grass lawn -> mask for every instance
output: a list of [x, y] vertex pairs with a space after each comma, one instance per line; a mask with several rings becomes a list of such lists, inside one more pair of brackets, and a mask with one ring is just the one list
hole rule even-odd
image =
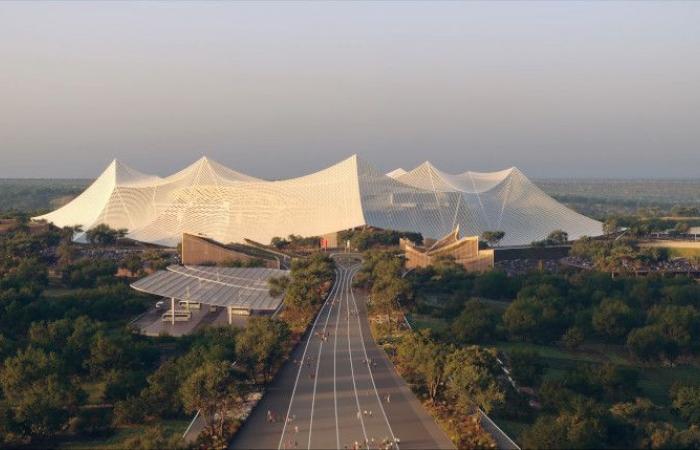
[[680, 257], [687, 258], [696, 256], [700, 256], [700, 248], [679, 248], [668, 248], [670, 258], [671, 257]]
[[434, 331], [438, 332], [446, 330], [448, 325], [446, 321], [442, 319], [433, 317], [429, 315], [419, 314], [410, 314], [406, 316], [408, 320], [415, 329], [420, 329], [429, 328]]
[[668, 367], [640, 368], [641, 375], [639, 385], [645, 396], [651, 399], [655, 403], [663, 405], [670, 405], [670, 400], [668, 396], [669, 390], [674, 383], [680, 383], [697, 384], [700, 380], [700, 367], [693, 365], [682, 365], [684, 366]]
[[163, 425], [166, 435], [176, 435], [180, 438], [189, 424], [189, 420], [164, 420], [153, 424], [117, 428], [112, 436], [91, 439], [89, 438], [70, 440], [65, 440], [59, 443], [57, 447], [65, 449], [74, 449], [78, 450], [87, 449], [120, 450], [125, 448], [125, 442], [129, 439], [142, 433], [148, 428], [157, 424]]
[[504, 433], [505, 432], [509, 437], [517, 442], [521, 434], [528, 429], [531, 424], [523, 422], [519, 422], [512, 420], [502, 418], [494, 417], [490, 417]]
[[[526, 343], [498, 342], [494, 346], [505, 352], [516, 348], [536, 350], [545, 361], [547, 365], [546, 378], [553, 378], [563, 375], [567, 370], [575, 368], [578, 363], [601, 364], [608, 362], [619, 365], [634, 367], [639, 371], [639, 396], [648, 398], [662, 408], [660, 412], [660, 419], [681, 427], [686, 426], [672, 413], [669, 391], [673, 383], [697, 383], [700, 379], [700, 366], [696, 363], [671, 367], [649, 367], [641, 366], [628, 358], [623, 347], [600, 344], [586, 344], [578, 351], [571, 351], [555, 346]], [[510, 436], [516, 440], [530, 424], [495, 417], [496, 422]]]

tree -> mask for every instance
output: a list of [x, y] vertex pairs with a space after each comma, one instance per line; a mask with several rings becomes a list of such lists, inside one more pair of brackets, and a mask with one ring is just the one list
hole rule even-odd
[[16, 356], [6, 359], [0, 377], [0, 382], [6, 398], [15, 406], [14, 419], [21, 427], [27, 436], [50, 437], [66, 425], [70, 415], [77, 411], [77, 407], [84, 399], [84, 393], [69, 382], [58, 359], [54, 353], [46, 353], [42, 350], [29, 347], [24, 351], [20, 350]]
[[78, 405], [84, 401], [85, 393], [55, 374], [34, 383], [28, 388], [22, 391], [22, 395], [15, 412], [17, 420], [21, 423], [29, 436], [45, 438], [50, 437], [67, 425], [69, 418], [77, 412]]
[[617, 232], [619, 228], [618, 218], [611, 217], [611, 218], [606, 219], [603, 225], [603, 232], [606, 234], [613, 234]]
[[273, 297], [278, 297], [284, 293], [290, 283], [290, 278], [286, 276], [281, 276], [279, 277], [271, 277], [268, 281], [269, 290], [269, 294]]
[[17, 355], [6, 359], [0, 377], [0, 382], [5, 397], [13, 403], [17, 403], [22, 400], [24, 392], [30, 388], [33, 383], [45, 379], [54, 374], [62, 373], [62, 368], [60, 362], [55, 353], [47, 353], [42, 350], [29, 347], [27, 349], [18, 351]]
[[110, 337], [100, 332], [95, 338], [90, 351], [90, 356], [86, 363], [89, 368], [92, 375], [97, 376], [103, 375], [108, 372], [111, 368], [122, 365], [124, 360], [125, 349], [114, 337]]
[[279, 249], [283, 249], [289, 246], [290, 242], [283, 238], [279, 237], [276, 236], [271, 239], [271, 245], [276, 248]]
[[417, 333], [410, 333], [404, 336], [397, 347], [397, 358], [401, 366], [406, 372], [407, 378], [426, 387], [430, 401], [434, 403], [440, 394], [444, 386], [445, 374], [445, 367], [447, 355], [451, 352], [451, 348], [435, 342], [430, 338], [429, 330], [422, 330]]
[[76, 262], [64, 268], [62, 275], [62, 281], [69, 287], [94, 287], [101, 284], [105, 284], [114, 283], [114, 275], [117, 269], [117, 265], [113, 261], [106, 259], [85, 259]]
[[247, 385], [235, 376], [229, 361], [207, 362], [192, 373], [185, 381], [180, 389], [180, 395], [187, 411], [191, 412], [200, 411], [216, 436], [223, 438], [225, 426], [230, 414], [235, 408], [243, 403], [248, 390]]
[[676, 216], [686, 217], [690, 217], [699, 216], [700, 212], [698, 208], [694, 207], [688, 207], [680, 205], [674, 205], [671, 209], [671, 215]]
[[562, 230], [554, 230], [547, 236], [546, 240], [548, 244], [555, 245], [560, 245], [568, 243], [568, 233]]
[[124, 441], [124, 448], [144, 450], [152, 450], [169, 449], [174, 450], [187, 448], [177, 435], [172, 436], [168, 436], [161, 425], [156, 425], [147, 428], [144, 432], [137, 435]]
[[236, 347], [236, 352], [239, 358], [247, 368], [252, 378], [258, 381], [258, 376], [262, 374], [262, 380], [265, 384], [269, 381], [274, 364], [280, 360], [284, 354], [284, 345], [288, 341], [290, 334], [287, 324], [283, 321], [266, 317], [251, 317], [245, 328], [237, 338]]
[[76, 247], [70, 242], [62, 241], [57, 248], [56, 252], [58, 259], [58, 266], [64, 268], [73, 264], [76, 258], [78, 253]]
[[14, 408], [0, 403], [0, 446], [3, 444], [11, 448], [14, 444], [19, 444], [21, 434], [22, 434], [21, 424], [17, 423], [15, 419]]
[[458, 410], [467, 411], [477, 406], [482, 408], [487, 414], [505, 403], [505, 391], [498, 385], [497, 376], [499, 368], [495, 349], [487, 349], [477, 346], [470, 346], [465, 348], [455, 350], [447, 356], [445, 364], [446, 394], [453, 399]]
[[394, 252], [379, 252], [369, 253], [367, 259], [363, 268], [363, 272], [367, 273], [367, 280], [371, 285], [371, 293], [372, 305], [384, 313], [389, 323], [389, 332], [393, 332], [393, 318], [394, 314], [399, 308], [399, 301], [409, 299], [412, 295], [411, 284], [402, 276], [403, 268], [403, 260], [396, 257]]
[[122, 268], [127, 269], [131, 274], [135, 276], [139, 275], [143, 273], [144, 263], [141, 257], [137, 254], [134, 253], [129, 255], [123, 260], [121, 262], [119, 266]]
[[393, 332], [394, 314], [399, 308], [399, 299], [407, 297], [410, 293], [410, 285], [408, 281], [398, 276], [395, 276], [388, 279], [381, 279], [375, 280], [372, 289], [372, 301], [381, 311], [382, 309], [388, 320], [389, 328], [389, 333]]
[[505, 236], [505, 231], [484, 231], [482, 234], [482, 239], [487, 242], [490, 246], [494, 246], [498, 244]]
[[700, 449], [700, 426], [694, 425], [689, 428], [690, 429], [679, 431], [674, 437], [675, 444], [677, 448], [697, 450]]
[[700, 425], [700, 386], [692, 386], [676, 385], [672, 387], [671, 392], [672, 403], [674, 408], [684, 420], [693, 425]]
[[635, 320], [635, 315], [632, 309], [619, 299], [604, 299], [598, 307], [594, 311], [592, 319], [592, 323], [595, 330], [599, 333], [610, 338], [617, 339], [625, 337], [629, 331], [634, 326]]
[[675, 345], [680, 352], [689, 351], [694, 343], [700, 338], [700, 312], [693, 306], [689, 305], [685, 306], [671, 305], [659, 305], [651, 308], [648, 315], [649, 321], [657, 326], [667, 339]]
[[509, 352], [510, 365], [512, 370], [512, 374], [517, 383], [526, 386], [536, 386], [540, 384], [546, 366], [537, 351], [529, 349], [521, 349], [515, 348]]
[[464, 307], [461, 313], [451, 325], [452, 334], [457, 342], [469, 344], [479, 343], [490, 340], [496, 337], [496, 329], [500, 319], [500, 315], [499, 311], [477, 299], [471, 299], [465, 303]]
[[613, 404], [610, 409], [611, 413], [616, 417], [631, 423], [638, 425], [645, 421], [653, 418], [655, 411], [658, 407], [655, 405], [649, 399], [637, 397], [633, 402], [621, 402]]
[[118, 239], [122, 238], [128, 234], [128, 230], [124, 229], [120, 229], [116, 230], [105, 224], [100, 224], [84, 232], [87, 240], [92, 244], [111, 245], [115, 244]]
[[[128, 403], [123, 405], [124, 417], [133, 417], [133, 413], [139, 404], [144, 406], [142, 414], [146, 413], [161, 417], [175, 416], [182, 413], [182, 402], [180, 396], [172, 395], [179, 387], [186, 377], [190, 375], [191, 371], [202, 364], [201, 348], [197, 348], [176, 361], [171, 359], [164, 362], [147, 378], [148, 386], [141, 393], [140, 397]], [[191, 357], [196, 354], [196, 358]]]
[[649, 361], [659, 359], [663, 357], [674, 357], [676, 353], [676, 348], [664, 335], [658, 326], [652, 325], [634, 329], [629, 334], [626, 341], [626, 345], [631, 354], [640, 361]]
[[610, 416], [604, 407], [588, 400], [579, 399], [574, 401], [568, 410], [561, 413], [557, 416], [541, 416], [535, 421], [534, 425], [523, 433], [522, 438], [523, 448], [554, 449], [572, 448], [577, 449], [597, 449], [604, 448], [608, 437], [608, 431]]
[[150, 406], [148, 402], [137, 396], [132, 396], [115, 403], [113, 411], [113, 422], [117, 425], [129, 425], [142, 423]]
[[562, 342], [568, 350], [574, 350], [578, 349], [583, 342], [585, 337], [583, 332], [580, 327], [570, 327], [565, 333], [562, 337]]
[[680, 235], [685, 234], [689, 232], [690, 228], [689, 224], [686, 222], [678, 222], [673, 229], [673, 234], [678, 235]]
[[503, 322], [506, 329], [513, 339], [529, 341], [544, 341], [558, 338], [570, 323], [570, 319], [566, 315], [564, 309], [564, 300], [556, 295], [556, 291], [544, 285], [537, 288], [543, 292], [533, 295], [523, 290], [518, 294], [518, 298], [509, 305], [503, 316]]

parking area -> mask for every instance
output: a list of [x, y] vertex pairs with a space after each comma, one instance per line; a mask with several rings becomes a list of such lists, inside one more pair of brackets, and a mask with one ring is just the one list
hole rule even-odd
[[131, 284], [132, 289], [153, 295], [157, 300], [149, 311], [135, 319], [131, 324], [142, 334], [150, 336], [170, 335], [179, 336], [190, 334], [206, 326], [221, 326], [225, 325], [243, 327], [247, 324], [249, 315], [274, 315], [282, 305], [282, 295], [274, 296], [270, 294], [269, 282], [270, 278], [288, 275], [288, 271], [268, 268], [234, 268], [210, 266], [185, 266], [171, 265], [165, 269], [151, 274]]

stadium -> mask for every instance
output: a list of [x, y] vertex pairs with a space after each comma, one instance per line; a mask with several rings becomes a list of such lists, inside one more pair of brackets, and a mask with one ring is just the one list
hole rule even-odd
[[80, 226], [83, 231], [76, 234], [76, 241], [85, 240], [84, 231], [102, 223], [116, 229], [128, 229], [127, 237], [142, 242], [175, 247], [186, 233], [200, 235], [225, 243], [241, 242], [245, 239], [266, 243], [276, 236], [322, 236], [362, 226], [421, 233], [425, 238], [438, 239], [458, 228], [466, 235], [481, 235], [484, 231], [504, 230], [503, 246], [526, 245], [545, 238], [554, 230], [566, 230], [570, 239], [602, 234], [601, 223], [577, 213], [548, 196], [516, 168], [489, 173], [469, 172], [448, 175], [427, 162], [409, 171], [398, 169], [386, 174], [354, 155], [330, 167], [299, 178], [269, 181], [242, 174], [204, 157], [177, 173], [164, 177], [141, 173], [115, 160], [83, 193], [61, 208], [33, 219], [51, 222], [59, 227]]

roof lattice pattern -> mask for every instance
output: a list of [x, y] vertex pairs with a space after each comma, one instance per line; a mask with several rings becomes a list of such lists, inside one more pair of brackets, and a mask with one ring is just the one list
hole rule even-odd
[[364, 225], [394, 230], [419, 232], [429, 238], [441, 238], [458, 226], [465, 235], [479, 235], [485, 231], [504, 230], [503, 245], [520, 245], [543, 239], [554, 229], [563, 229], [573, 239], [586, 235], [593, 236], [602, 234], [602, 224], [573, 211], [549, 197], [516, 168], [490, 173], [467, 172], [447, 175], [427, 162], [408, 172], [403, 169], [384, 174], [355, 155], [326, 169], [302, 177], [277, 181], [267, 181], [239, 173], [209, 159], [202, 158], [185, 169], [165, 178], [143, 174], [115, 160], [82, 194], [60, 209], [39, 217], [60, 226], [80, 225], [86, 230], [101, 223], [129, 230], [129, 237], [144, 242], [173, 246], [179, 242], [183, 232], [203, 235], [224, 243], [241, 242], [246, 238], [267, 243], [272, 237], [293, 234], [308, 236], [321, 235]]

